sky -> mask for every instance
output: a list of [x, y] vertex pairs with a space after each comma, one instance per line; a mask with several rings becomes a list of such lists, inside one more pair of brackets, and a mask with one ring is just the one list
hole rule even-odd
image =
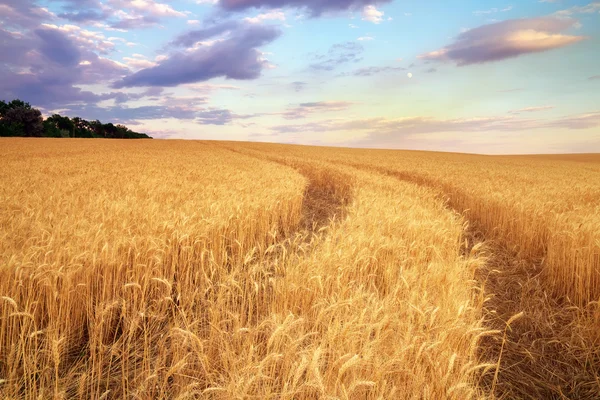
[[0, 99], [7, 101], [17, 98], [29, 102], [46, 116], [57, 114], [123, 124], [159, 139], [201, 139], [258, 141], [335, 146], [468, 152], [488, 154], [600, 152], [600, 1], [550, 0], [425, 0], [0, 0]]

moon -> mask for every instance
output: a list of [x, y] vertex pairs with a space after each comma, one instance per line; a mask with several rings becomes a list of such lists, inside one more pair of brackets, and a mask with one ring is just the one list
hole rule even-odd
[[407, 77], [410, 78], [412, 78], [413, 74], [409, 72], [408, 74], [407, 72]]

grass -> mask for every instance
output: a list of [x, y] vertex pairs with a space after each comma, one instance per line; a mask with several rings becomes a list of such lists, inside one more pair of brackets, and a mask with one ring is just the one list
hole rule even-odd
[[150, 142], [7, 139], [0, 146], [0, 385], [2, 398], [165, 399], [221, 398], [294, 399], [346, 398], [350, 399], [429, 398], [467, 399], [508, 398], [594, 398], [600, 391], [596, 378], [600, 364], [597, 342], [598, 255], [600, 186], [598, 156], [492, 157], [437, 153], [340, 149], [244, 143], [157, 141]]

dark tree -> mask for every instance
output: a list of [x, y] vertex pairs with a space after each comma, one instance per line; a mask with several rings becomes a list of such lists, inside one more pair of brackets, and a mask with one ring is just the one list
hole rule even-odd
[[0, 119], [3, 116], [8, 108], [8, 104], [5, 101], [1, 100], [0, 101]]
[[58, 128], [58, 127], [55, 122], [49, 119], [46, 119], [43, 124], [44, 126], [44, 136], [46, 137], [61, 138], [66, 138], [70, 137], [68, 131], [63, 129]]
[[59, 137], [100, 138], [116, 138], [125, 139], [150, 138], [148, 135], [132, 131], [123, 125], [115, 125], [111, 123], [104, 124], [97, 120], [91, 122], [78, 117], [72, 118], [55, 114], [44, 121], [40, 111], [32, 107], [29, 103], [17, 99], [7, 103], [0, 99], [0, 136]]
[[68, 137], [75, 137], [75, 125], [69, 117], [58, 115], [60, 114], [54, 114], [46, 119], [56, 126], [59, 130], [63, 130], [68, 132]]
[[32, 137], [42, 137], [44, 132], [43, 125], [43, 119], [40, 111], [34, 108], [17, 106], [13, 108], [9, 108], [2, 117], [2, 123], [7, 125], [16, 131], [20, 125], [21, 128], [21, 136]]
[[91, 138], [95, 137], [94, 132], [90, 123], [86, 120], [79, 117], [76, 117], [71, 120], [75, 124], [76, 137], [87, 138]]
[[92, 131], [93, 131], [95, 136], [98, 137], [102, 138], [106, 137], [105, 134], [104, 130], [103, 125], [99, 120], [95, 120], [90, 122], [90, 124]]

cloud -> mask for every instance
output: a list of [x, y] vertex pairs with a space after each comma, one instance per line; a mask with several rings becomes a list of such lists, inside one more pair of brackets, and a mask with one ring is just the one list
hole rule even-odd
[[2, 72], [7, 79], [3, 79], [0, 83], [0, 98], [11, 99], [18, 98], [25, 99], [36, 107], [46, 108], [65, 104], [82, 103], [94, 103], [111, 98], [111, 94], [107, 95], [98, 94], [75, 87], [73, 82], [67, 77], [58, 73], [47, 73], [42, 76], [37, 76], [33, 74], [13, 74]]
[[153, 67], [157, 65], [156, 61], [149, 60], [144, 56], [139, 54], [135, 54], [130, 57], [123, 57], [123, 61], [125, 61], [126, 65], [130, 67], [131, 69], [136, 70]]
[[59, 26], [50, 24], [42, 24], [41, 28], [53, 30], [67, 35], [72, 42], [81, 49], [85, 49], [87, 51], [92, 51], [101, 54], [107, 54], [115, 50], [115, 45], [114, 41], [120, 41], [127, 42], [123, 39], [117, 38], [111, 38], [107, 39], [102, 33], [84, 29], [76, 25], [72, 25], [68, 24]]
[[553, 15], [562, 16], [570, 16], [576, 14], [587, 14], [600, 13], [600, 2], [596, 1], [588, 4], [584, 6], [575, 6], [568, 9], [558, 11]]
[[202, 82], [217, 77], [224, 77], [228, 79], [248, 80], [258, 78], [263, 70], [268, 64], [261, 53], [257, 48], [269, 43], [278, 38], [282, 32], [276, 27], [253, 24], [243, 24], [233, 25], [227, 24], [227, 26], [218, 26], [209, 31], [205, 30], [194, 31], [177, 38], [173, 43], [180, 45], [189, 45], [200, 39], [206, 39], [231, 29], [227, 38], [208, 45], [203, 45], [183, 51], [176, 52], [153, 67], [143, 69], [115, 83], [114, 88], [142, 86], [175, 86], [186, 83]]
[[250, 17], [244, 18], [245, 21], [251, 23], [261, 23], [268, 20], [271, 20], [286, 21], [286, 18], [285, 13], [279, 10], [273, 10], [266, 13], [264, 13], [260, 14], [255, 17]]
[[57, 16], [51, 12], [46, 8], [37, 6], [33, 0], [2, 0], [0, 7], [0, 19], [2, 27], [34, 28], [40, 25], [44, 21], [54, 20]]
[[374, 40], [374, 37], [370, 36], [361, 36], [363, 37], [358, 37], [357, 40], [360, 41], [369, 41]]
[[343, 119], [332, 119], [304, 124], [272, 126], [271, 130], [278, 133], [299, 133], [344, 131], [357, 133], [366, 140], [371, 141], [381, 138], [393, 136], [400, 137], [411, 135], [421, 135], [434, 133], [455, 132], [473, 132], [502, 131], [506, 132], [525, 131], [535, 129], [561, 128], [566, 129], [588, 129], [600, 126], [600, 111], [589, 113], [563, 117], [551, 120], [527, 119], [514, 116], [500, 116], [448, 119], [439, 119], [421, 116], [389, 119], [382, 117], [349, 120]]
[[476, 15], [485, 15], [492, 14], [500, 12], [506, 12], [512, 10], [513, 8], [512, 6], [508, 6], [508, 7], [501, 9], [496, 8], [492, 8], [487, 10], [482, 10], [474, 11], [473, 14]]
[[56, 29], [43, 28], [35, 30], [35, 34], [43, 41], [39, 47], [39, 51], [48, 59], [62, 66], [70, 66], [77, 65], [81, 58], [81, 53], [78, 47], [63, 33]]
[[153, 0], [109, 0], [103, 3], [96, 0], [67, 0], [67, 5], [59, 17], [78, 23], [95, 23], [101, 25], [106, 29], [119, 30], [124, 30], [146, 28], [154, 26], [158, 24], [162, 18], [168, 18], [172, 17], [181, 18], [186, 18], [188, 14], [176, 10], [170, 5]]
[[221, 35], [230, 34], [236, 30], [240, 29], [241, 25], [239, 22], [233, 21], [228, 21], [206, 28], [198, 29], [190, 31], [184, 34], [179, 35], [176, 39], [171, 42], [171, 46], [179, 46], [190, 47], [199, 42]]
[[311, 114], [317, 113], [341, 111], [345, 110], [355, 104], [354, 102], [340, 101], [322, 101], [320, 102], [315, 102], [301, 103], [296, 107], [290, 108], [282, 113], [280, 114], [286, 119], [300, 119], [305, 118]]
[[83, 35], [76, 36], [74, 31], [50, 25], [43, 25], [34, 31], [17, 34], [0, 29], [0, 77], [0, 98], [22, 98], [39, 107], [47, 107], [81, 102], [92, 103], [112, 98], [113, 94], [97, 94], [81, 89], [78, 85], [97, 84], [118, 78], [128, 72], [127, 67], [96, 54], [94, 46], [89, 45], [88, 39]]
[[163, 93], [164, 89], [160, 88], [153, 87], [148, 89], [143, 92], [139, 93], [131, 93], [119, 92], [115, 93], [113, 98], [116, 104], [121, 104], [129, 101], [133, 101], [148, 97], [155, 98]]
[[587, 129], [591, 128], [600, 127], [600, 111], [597, 112], [587, 113], [560, 118], [552, 121], [547, 124], [547, 127], [559, 128], [576, 129]]
[[202, 124], [207, 125], [224, 125], [229, 123], [239, 116], [237, 116], [228, 109], [209, 109], [196, 113], [196, 117], [195, 121]]
[[307, 84], [306, 82], [298, 81], [294, 81], [296, 82], [292, 82], [291, 85], [293, 88], [295, 92], [300, 92], [305, 89], [305, 88]]
[[152, 106], [128, 107], [121, 105], [109, 107], [99, 107], [95, 105], [77, 105], [54, 109], [67, 115], [79, 116], [85, 119], [97, 119], [101, 121], [110, 121], [114, 123], [129, 123], [136, 120], [159, 119], [166, 119], [171, 118], [185, 120], [193, 120], [197, 114], [195, 110], [177, 106], [172, 106], [168, 107], [162, 106]]
[[377, 9], [374, 5], [368, 5], [363, 8], [362, 15], [362, 20], [368, 21], [373, 23], [375, 24], [379, 24], [383, 19], [385, 13]]
[[7, 65], [13, 65], [23, 67], [27, 64], [28, 53], [35, 44], [35, 40], [29, 37], [27, 37], [19, 33], [7, 31], [0, 28], [0, 68], [4, 62]]
[[336, 12], [350, 10], [357, 10], [375, 4], [389, 3], [392, 0], [220, 0], [218, 4], [223, 9], [229, 11], [239, 11], [251, 8], [272, 8], [292, 7], [306, 9], [314, 18], [328, 12]]
[[460, 66], [497, 61], [531, 53], [543, 52], [573, 44], [585, 39], [586, 37], [561, 34], [561, 32], [575, 26], [577, 20], [566, 18], [543, 17], [543, 18], [508, 20], [479, 27], [460, 34], [455, 42], [448, 46], [438, 50], [418, 56], [421, 59], [435, 61], [451, 61]]
[[387, 66], [383, 67], [372, 66], [368, 67], [360, 68], [355, 70], [350, 73], [344, 73], [339, 76], [350, 76], [348, 75], [366, 77], [385, 73], [394, 72], [404, 71], [406, 68], [398, 67], [391, 67]]
[[326, 54], [317, 55], [314, 57], [318, 62], [311, 64], [310, 69], [319, 70], [331, 71], [341, 64], [358, 62], [362, 60], [360, 56], [364, 50], [364, 48], [361, 44], [354, 42], [348, 42], [344, 43], [340, 43], [332, 45]]
[[58, 14], [58, 17], [74, 22], [83, 23], [102, 20], [106, 18], [107, 15], [105, 13], [95, 10], [83, 10], [85, 11], [69, 12], [65, 12]]
[[159, 23], [160, 19], [154, 16], [122, 16], [118, 21], [111, 24], [110, 26], [115, 29], [121, 30], [140, 29], [149, 28], [154, 26]]
[[389, 119], [382, 117], [352, 120], [329, 120], [303, 125], [290, 125], [276, 126], [271, 128], [279, 133], [321, 131], [326, 132], [341, 131], [364, 131], [372, 135], [384, 135], [408, 133], [412, 134], [438, 132], [490, 130], [505, 130], [518, 128], [521, 121], [513, 117], [487, 117], [441, 120], [430, 117], [412, 117]]
[[117, 9], [128, 8], [145, 15], [151, 15], [157, 17], [180, 17], [185, 18], [186, 14], [182, 12], [174, 10], [170, 5], [150, 0], [110, 0], [107, 2]]
[[199, 84], [189, 84], [184, 87], [200, 94], [207, 95], [219, 90], [240, 90], [242, 89], [238, 86], [223, 84], [216, 84], [203, 83]]
[[594, 75], [596, 76], [592, 76], [588, 77], [588, 80], [600, 80], [600, 75]]
[[555, 108], [555, 106], [551, 106], [547, 105], [548, 106], [541, 106], [529, 107], [513, 110], [508, 111], [508, 113], [513, 114], [519, 114], [525, 112], [536, 112], [549, 110]]

